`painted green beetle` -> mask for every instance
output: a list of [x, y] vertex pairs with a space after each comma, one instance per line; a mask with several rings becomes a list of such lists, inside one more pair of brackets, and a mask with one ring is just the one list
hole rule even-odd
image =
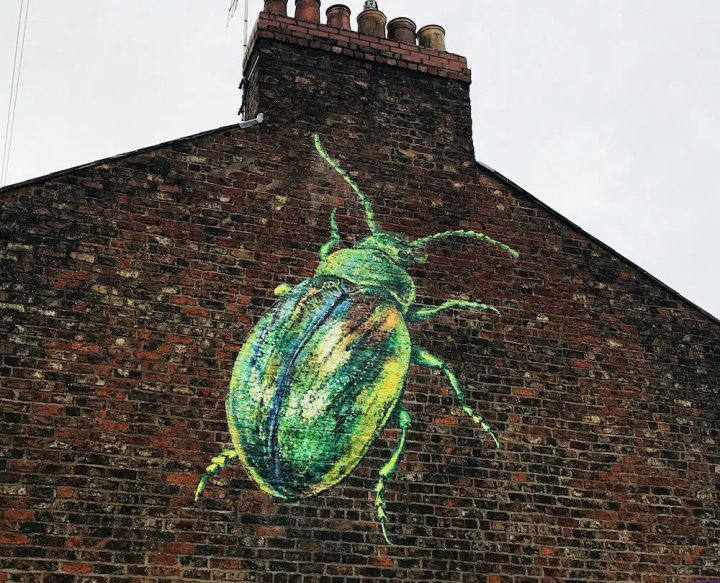
[[441, 312], [454, 308], [497, 312], [492, 306], [463, 300], [452, 300], [427, 308], [415, 304], [416, 288], [406, 269], [427, 259], [420, 250], [431, 242], [450, 237], [481, 240], [498, 246], [516, 259], [518, 252], [486, 235], [472, 231], [448, 231], [411, 241], [377, 228], [370, 201], [355, 182], [324, 149], [318, 135], [313, 136], [317, 152], [351, 186], [364, 207], [369, 234], [350, 248], [336, 250], [340, 237], [333, 209], [330, 217], [331, 237], [319, 250], [320, 262], [314, 276], [296, 286], [280, 285], [274, 292], [282, 298], [257, 323], [236, 358], [226, 400], [226, 412], [234, 449], [226, 450], [213, 458], [196, 490], [197, 501], [208, 481], [232, 461], [239, 460], [263, 492], [288, 501], [316, 495], [341, 482], [357, 466], [392, 417], [400, 430], [400, 439], [388, 461], [382, 467], [374, 490], [377, 515], [386, 541], [392, 545], [387, 533], [384, 491], [401, 460], [411, 420], [401, 401], [410, 363], [444, 372], [464, 412], [499, 444], [490, 426], [466, 402], [465, 390], [443, 360], [411, 342], [406, 323], [429, 320]]

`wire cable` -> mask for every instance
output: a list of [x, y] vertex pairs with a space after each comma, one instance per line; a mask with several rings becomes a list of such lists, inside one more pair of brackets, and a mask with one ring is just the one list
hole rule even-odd
[[[7, 178], [10, 158], [17, 104], [24, 51], [30, 1], [21, 0], [20, 13], [19, 13], [14, 56], [10, 95], [9, 100], [2, 163], [0, 167], [0, 186], [4, 186]], [[23, 20], [23, 8], [24, 10], [24, 23]]]
[[17, 60], [19, 48], [19, 42], [21, 30], [22, 19], [24, 0], [21, 0], [20, 8], [20, 12], [18, 16], [18, 21], [15, 45], [15, 48], [9, 96], [5, 130], [3, 156], [0, 165], [0, 187], [4, 186], [5, 159], [6, 161], [12, 107], [15, 85], [15, 81], [17, 66]]

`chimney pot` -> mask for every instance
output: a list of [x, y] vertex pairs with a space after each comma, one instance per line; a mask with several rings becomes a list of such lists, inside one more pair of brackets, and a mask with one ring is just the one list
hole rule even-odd
[[381, 38], [386, 38], [385, 26], [387, 22], [387, 18], [384, 13], [379, 10], [373, 9], [366, 9], [357, 16], [358, 28], [358, 33]]
[[295, 0], [295, 19], [320, 24], [320, 0]]
[[264, 0], [264, 6], [263, 11], [266, 12], [280, 15], [287, 16], [287, 6], [288, 0]]
[[423, 27], [417, 32], [417, 36], [419, 44], [422, 47], [445, 52], [446, 50], [445, 38], [446, 32], [443, 26], [431, 24]]
[[327, 22], [328, 25], [339, 29], [351, 30], [351, 23], [350, 21], [351, 11], [348, 6], [340, 4], [336, 4], [331, 6], [326, 10]]
[[404, 17], [400, 17], [392, 20], [387, 24], [389, 38], [396, 41], [407, 44], [416, 45], [416, 34], [417, 26], [415, 22], [408, 18]]

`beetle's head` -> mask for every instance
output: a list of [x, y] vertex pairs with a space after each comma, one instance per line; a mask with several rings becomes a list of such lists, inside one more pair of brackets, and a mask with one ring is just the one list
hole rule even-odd
[[399, 235], [378, 230], [360, 240], [355, 246], [356, 249], [369, 249], [381, 251], [399, 265], [405, 268], [416, 263], [425, 263], [427, 260], [427, 255], [418, 252], [418, 250], [411, 247], [410, 242]]

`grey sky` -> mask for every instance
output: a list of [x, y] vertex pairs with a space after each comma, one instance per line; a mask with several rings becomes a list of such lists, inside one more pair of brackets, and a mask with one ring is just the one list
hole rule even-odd
[[[708, 311], [720, 317], [720, 234], [720, 203], [715, 172], [720, 162], [720, 2], [713, 0], [527, 0], [378, 1], [388, 17], [409, 16], [420, 25], [439, 22], [448, 30], [448, 49], [468, 57], [474, 78], [472, 90], [476, 156]], [[230, 28], [225, 27], [227, 0], [31, 0], [28, 28], [9, 176], [10, 183], [237, 121], [243, 33], [242, 5]], [[3, 137], [20, 0], [0, 0], [0, 129]], [[251, 26], [263, 2], [250, 0]], [[354, 20], [363, 0], [349, 0]]]

